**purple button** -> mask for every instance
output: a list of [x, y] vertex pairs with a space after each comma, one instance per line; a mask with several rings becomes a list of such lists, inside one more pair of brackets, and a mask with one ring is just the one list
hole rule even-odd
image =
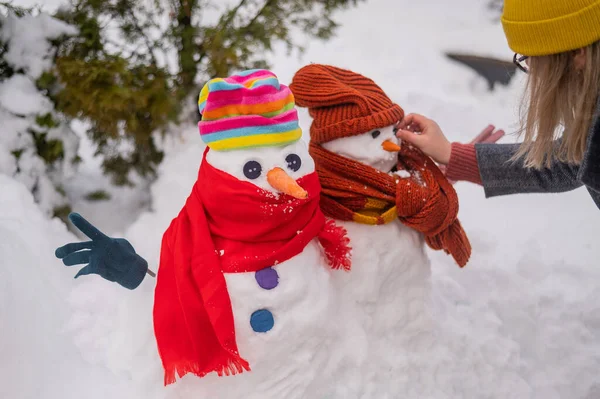
[[255, 274], [255, 278], [259, 286], [264, 289], [269, 290], [275, 288], [278, 284], [278, 273], [273, 268], [269, 267], [258, 271]]

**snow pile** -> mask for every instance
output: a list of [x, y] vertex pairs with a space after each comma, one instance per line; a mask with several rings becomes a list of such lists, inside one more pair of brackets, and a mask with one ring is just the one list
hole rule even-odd
[[[0, 76], [0, 154], [0, 173], [13, 177], [27, 186], [34, 195], [43, 210], [49, 215], [57, 208], [66, 204], [66, 198], [59, 188], [63, 178], [74, 172], [73, 163], [77, 153], [78, 139], [74, 132], [53, 113], [53, 106], [49, 98], [36, 87], [36, 80], [51, 67], [54, 50], [49, 41], [65, 35], [76, 34], [75, 29], [41, 12], [38, 16], [27, 15], [20, 17], [10, 14], [6, 16], [0, 15], [0, 42], [6, 44], [6, 51], [2, 54], [2, 58], [12, 70], [7, 76]], [[58, 156], [54, 154], [50, 155], [53, 159], [43, 160], [38, 148], [43, 140], [49, 143], [60, 142], [62, 154]], [[44, 123], [49, 117], [54, 121], [49, 125]]]
[[[155, 279], [147, 277], [134, 292], [128, 292], [115, 284], [110, 284], [95, 276], [77, 282], [70, 297], [72, 316], [67, 327], [84, 358], [90, 363], [107, 367], [113, 372], [124, 376], [132, 381], [132, 385], [139, 393], [139, 397], [150, 399], [166, 398], [189, 389], [182, 383], [163, 388], [163, 372], [155, 341], [152, 320], [152, 313]], [[151, 188], [153, 200], [152, 211], [142, 213], [138, 220], [124, 234], [139, 254], [147, 260], [151, 270], [157, 271], [162, 235], [171, 221], [176, 216], [183, 205], [196, 179], [198, 169], [204, 148], [197, 134], [197, 127], [192, 127], [179, 135], [174, 133], [165, 144], [166, 153], [179, 154], [164, 160], [160, 167], [161, 176]], [[100, 225], [101, 220], [90, 218], [91, 223]], [[158, 193], [171, 193], [167, 197]], [[164, 171], [178, 171], [172, 173]]]
[[0, 252], [2, 260], [0, 268], [0, 317], [2, 328], [0, 346], [0, 397], [26, 399], [49, 398], [128, 398], [135, 397], [125, 381], [112, 375], [104, 368], [90, 366], [83, 359], [64, 328], [72, 312], [67, 299], [73, 285], [72, 270], [60, 267], [52, 255], [56, 247], [76, 239], [58, 219], [49, 221], [34, 202], [33, 197], [23, 185], [4, 175], [0, 175]]

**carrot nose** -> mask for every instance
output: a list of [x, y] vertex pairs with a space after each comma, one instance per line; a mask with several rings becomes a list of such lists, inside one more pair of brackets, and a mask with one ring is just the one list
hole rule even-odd
[[291, 177], [282, 169], [276, 166], [267, 173], [267, 182], [274, 188], [280, 192], [287, 194], [295, 198], [300, 199], [305, 199], [309, 196], [306, 190], [305, 190]]
[[392, 142], [392, 141], [387, 140], [382, 143], [382, 147], [385, 151], [392, 152], [397, 152], [401, 150], [401, 147], [397, 144]]

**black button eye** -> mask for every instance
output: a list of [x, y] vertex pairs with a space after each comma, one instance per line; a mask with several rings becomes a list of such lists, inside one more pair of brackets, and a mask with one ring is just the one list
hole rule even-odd
[[381, 133], [379, 130], [376, 130], [371, 133], [371, 134], [373, 138], [374, 139], [378, 137]]
[[249, 161], [244, 165], [243, 170], [244, 174], [247, 178], [252, 180], [256, 179], [261, 176], [262, 171], [262, 167], [260, 163], [256, 161]]
[[302, 164], [301, 158], [296, 154], [289, 154], [286, 158], [287, 165], [289, 169], [295, 172], [299, 170]]

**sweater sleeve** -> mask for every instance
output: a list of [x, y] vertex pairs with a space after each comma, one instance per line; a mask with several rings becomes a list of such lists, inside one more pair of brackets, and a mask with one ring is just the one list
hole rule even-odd
[[569, 191], [583, 186], [577, 177], [579, 166], [556, 162], [549, 168], [538, 170], [524, 167], [522, 162], [511, 162], [512, 157], [518, 149], [519, 144], [468, 144], [452, 143], [452, 148], [450, 160], [446, 170], [446, 175], [450, 180], [459, 181], [469, 181], [483, 186], [487, 197], [523, 193], [553, 193]]
[[522, 160], [514, 162], [510, 160], [518, 149], [520, 144], [476, 144], [475, 148], [478, 166], [486, 197], [524, 193], [556, 193], [570, 191], [582, 186], [584, 184], [577, 178], [580, 166], [557, 161], [547, 168], [537, 169], [524, 167]]
[[482, 180], [480, 174], [475, 146], [471, 144], [452, 143], [452, 146], [450, 160], [446, 169], [446, 175], [449, 180], [458, 181], [468, 181], [477, 184], [482, 185]]

